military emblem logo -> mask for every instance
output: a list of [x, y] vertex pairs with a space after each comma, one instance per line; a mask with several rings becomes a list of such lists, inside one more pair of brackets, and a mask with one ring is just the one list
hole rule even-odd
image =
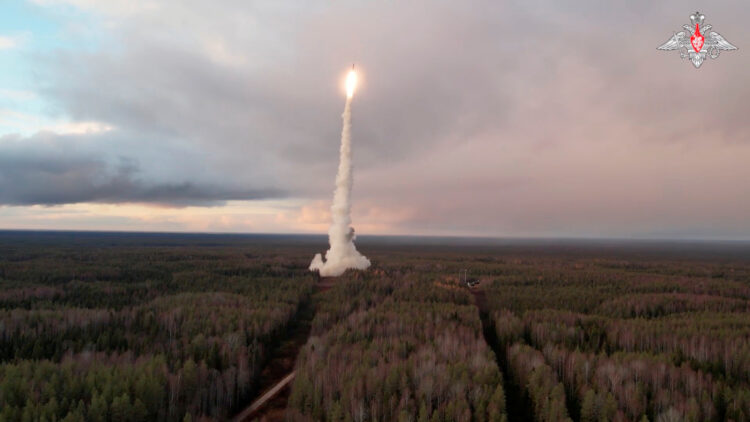
[[704, 24], [705, 17], [701, 12], [696, 12], [690, 16], [691, 25], [685, 24], [682, 31], [677, 32], [666, 42], [657, 48], [659, 50], [679, 50], [681, 59], [688, 58], [695, 68], [699, 68], [708, 56], [713, 59], [717, 59], [722, 51], [726, 51], [737, 50], [737, 48], [729, 42], [717, 32], [711, 30], [712, 26], [709, 24]]

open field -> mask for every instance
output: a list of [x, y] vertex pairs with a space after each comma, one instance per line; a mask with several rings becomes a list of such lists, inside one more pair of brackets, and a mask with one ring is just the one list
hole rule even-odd
[[[600, 241], [545, 241], [362, 237], [357, 247], [374, 262], [370, 270], [320, 282], [306, 270], [313, 253], [325, 249], [325, 237], [34, 232], [0, 232], [0, 420], [132, 421], [137, 420], [226, 420], [246, 409], [252, 401], [294, 370], [297, 376], [258, 418], [267, 420], [590, 421], [750, 421], [750, 244]], [[469, 290], [458, 281], [462, 268], [480, 284]]]

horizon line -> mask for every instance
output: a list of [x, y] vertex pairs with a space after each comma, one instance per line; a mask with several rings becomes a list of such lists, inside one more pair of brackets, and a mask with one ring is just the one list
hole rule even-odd
[[[413, 238], [500, 241], [561, 241], [594, 242], [599, 241], [622, 242], [649, 242], [680, 243], [750, 243], [750, 238], [739, 238], [679, 237], [657, 237], [635, 236], [630, 237], [618, 236], [493, 236], [467, 235], [439, 235], [417, 234], [357, 234], [357, 238]], [[325, 237], [328, 233], [307, 233], [303, 232], [293, 233], [269, 232], [230, 232], [196, 231], [165, 231], [129, 230], [69, 229], [0, 228], [0, 233], [57, 233], [116, 234], [173, 235], [243, 236], [294, 236]]]

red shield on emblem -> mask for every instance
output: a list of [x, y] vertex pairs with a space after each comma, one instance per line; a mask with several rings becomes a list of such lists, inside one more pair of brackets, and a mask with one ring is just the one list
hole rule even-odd
[[703, 47], [705, 40], [704, 36], [700, 33], [699, 26], [697, 23], [695, 33], [691, 36], [690, 41], [692, 46], [696, 53], [700, 52], [702, 47]]

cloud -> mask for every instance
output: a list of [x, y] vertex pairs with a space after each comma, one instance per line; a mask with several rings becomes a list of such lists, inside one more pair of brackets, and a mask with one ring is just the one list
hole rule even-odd
[[[7, 108], [0, 107], [0, 130], [5, 129], [6, 132], [19, 134], [30, 135], [39, 132], [51, 132], [62, 135], [73, 134], [92, 134], [111, 131], [114, 127], [105, 123], [91, 121], [73, 122], [61, 119], [51, 119], [43, 115], [20, 112]], [[35, 97], [24, 92], [16, 92], [10, 91], [7, 98], [11, 98], [17, 101], [27, 101]], [[0, 95], [4, 94], [0, 89]]]
[[[742, 14], [749, 10], [745, 1], [729, 1], [704, 10], [709, 22], [741, 51], [724, 53], [697, 70], [678, 56], [656, 50], [692, 13], [680, 1], [615, 3], [589, 0], [568, 4], [556, 1], [443, 3], [417, 1], [344, 4], [229, 1], [220, 8], [205, 2], [168, 0], [146, 3], [75, 0], [36, 0], [47, 5], [71, 4], [111, 20], [101, 49], [68, 49], [37, 55], [38, 95], [48, 101], [55, 116], [112, 127], [105, 133], [59, 136], [48, 142], [34, 138], [34, 148], [17, 148], [13, 174], [32, 189], [59, 154], [69, 164], [61, 174], [85, 187], [81, 194], [71, 187], [61, 201], [154, 201], [211, 203], [236, 197], [264, 197], [275, 192], [318, 205], [329, 197], [335, 175], [343, 93], [340, 79], [351, 61], [362, 71], [362, 84], [354, 103], [355, 227], [381, 232], [523, 235], [608, 235], [669, 233], [749, 233], [747, 189], [750, 121], [744, 117], [750, 85], [746, 71], [750, 57], [741, 53], [750, 40]], [[53, 192], [15, 193], [16, 203], [54, 202]], [[299, 216], [286, 215], [289, 225], [321, 225], [297, 220], [322, 215], [304, 208]]]
[[34, 92], [22, 90], [18, 90], [0, 89], [0, 97], [12, 101], [28, 101], [32, 100], [36, 98], [36, 94]]
[[109, 147], [118, 142], [118, 138], [108, 138], [104, 135], [61, 135], [48, 132], [41, 132], [32, 137], [8, 136], [0, 138], [0, 205], [52, 205], [89, 202], [114, 203], [149, 203], [176, 206], [200, 204], [205, 205], [219, 205], [228, 200], [264, 199], [284, 196], [280, 190], [263, 186], [256, 188], [241, 186], [230, 181], [220, 184], [186, 178], [175, 178], [165, 174], [160, 177], [149, 177], [148, 173], [143, 171], [138, 161], [126, 156], [109, 156], [96, 151], [91, 144], [110, 141]]
[[158, 9], [158, 2], [147, 0], [135, 1], [111, 0], [106, 1], [88, 0], [29, 0], [34, 4], [47, 7], [72, 6], [84, 10], [98, 12], [104, 14], [111, 15], [128, 16], [142, 12], [149, 11], [154, 11]]
[[20, 38], [18, 37], [4, 36], [0, 36], [0, 50], [5, 50], [12, 49], [18, 47], [18, 46], [20, 42]]

